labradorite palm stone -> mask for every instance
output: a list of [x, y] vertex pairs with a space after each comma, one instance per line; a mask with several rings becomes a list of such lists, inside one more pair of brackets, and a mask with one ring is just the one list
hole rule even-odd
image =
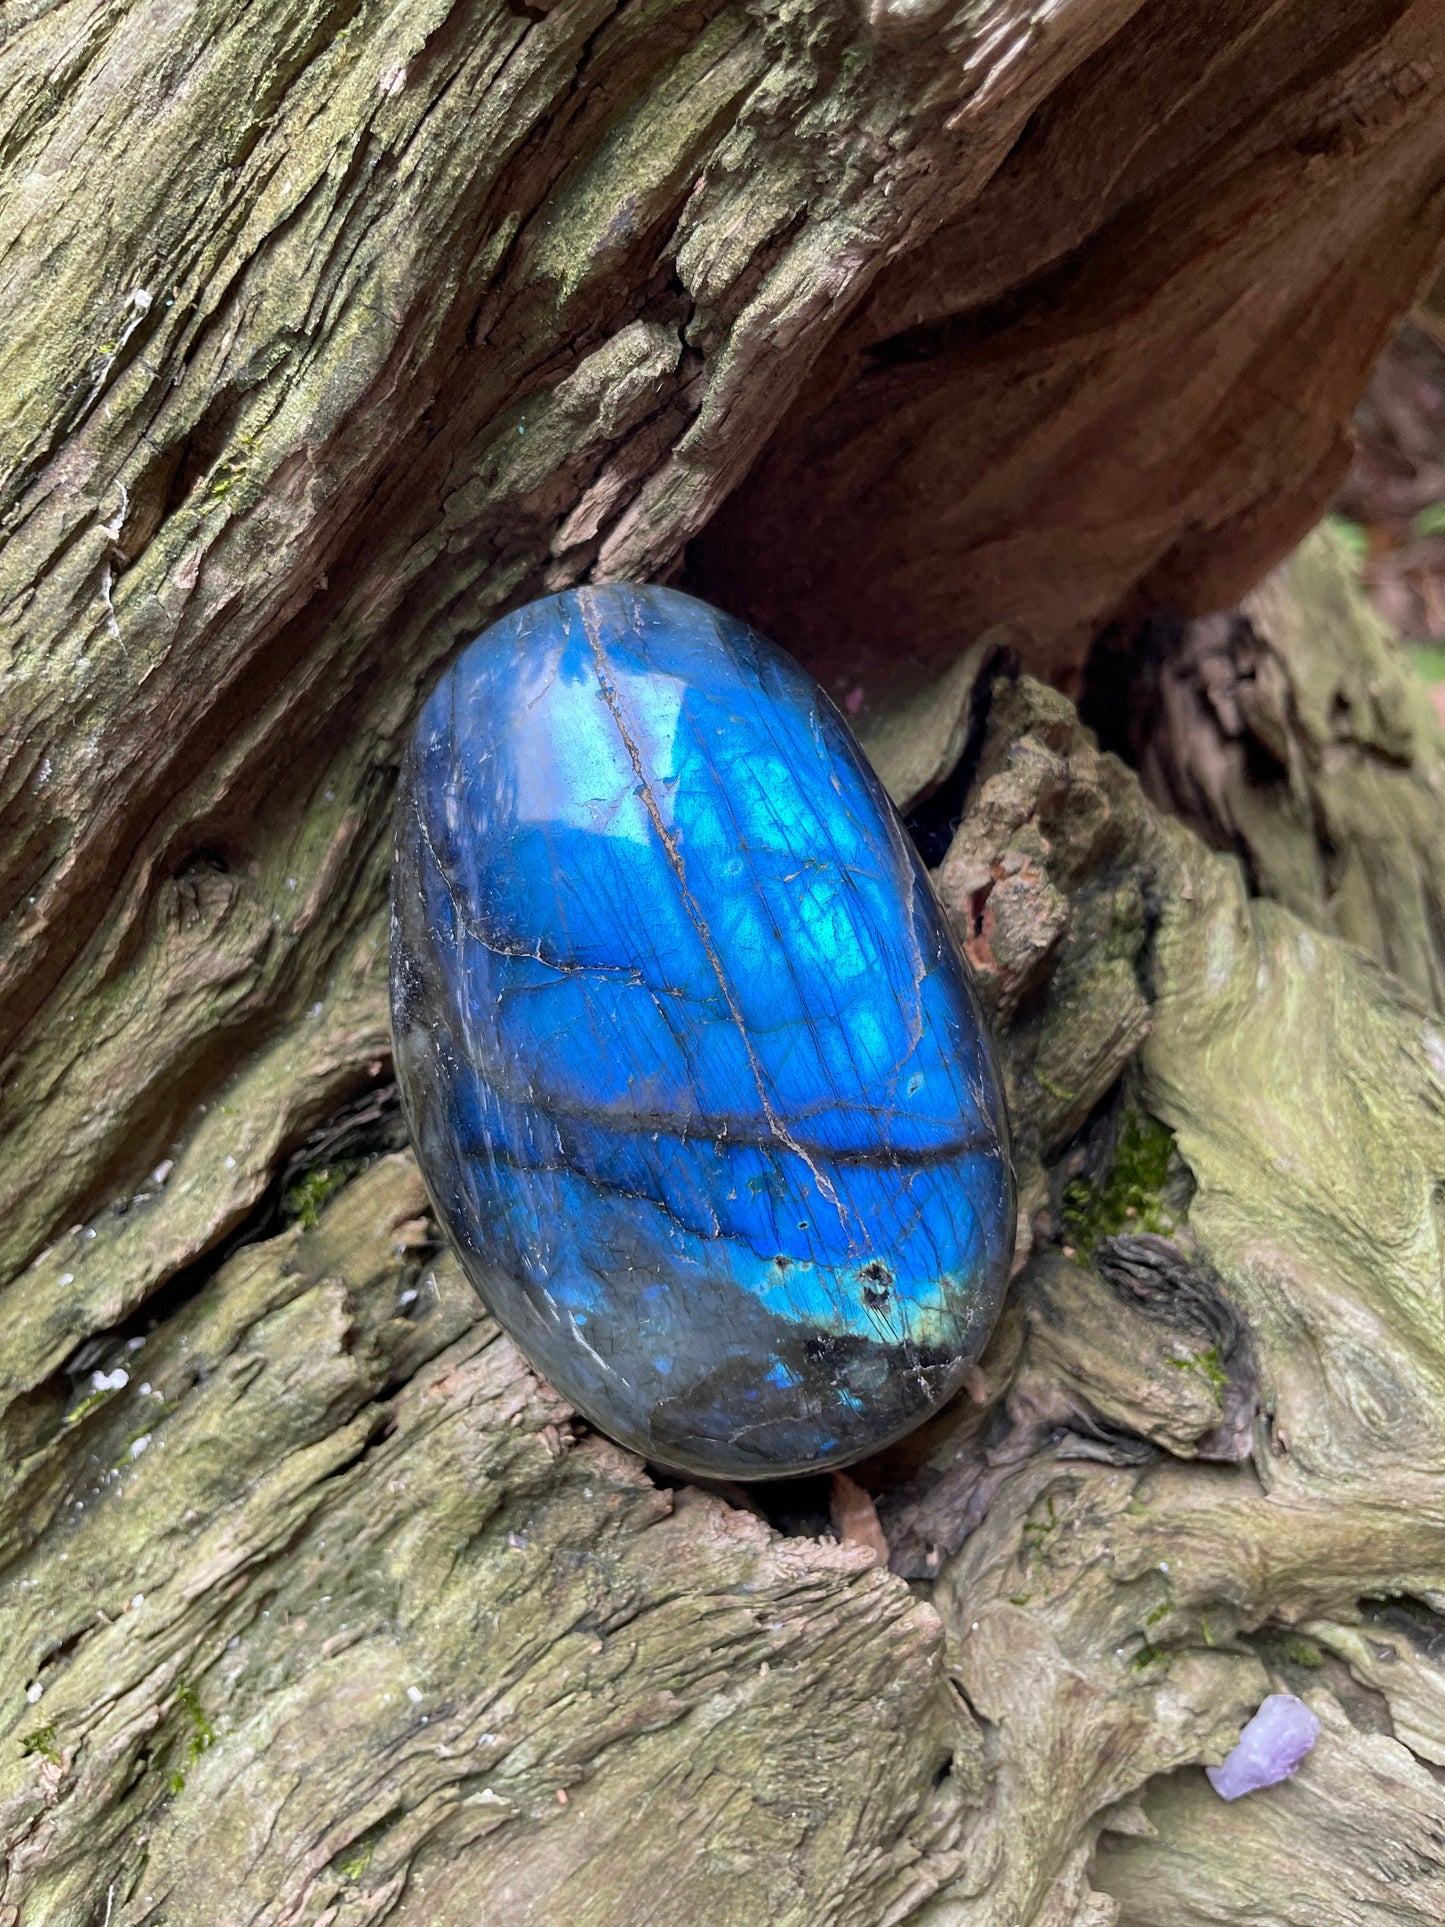
[[694, 599], [661, 588], [604, 587], [548, 597], [497, 623], [464, 651], [425, 705], [401, 781], [393, 903], [393, 1018], [399, 1075], [420, 1163], [438, 1211], [478, 1292], [543, 1375], [601, 1429], [650, 1459], [678, 1469], [746, 1479], [847, 1464], [913, 1428], [953, 1392], [990, 1333], [1006, 1282], [1015, 1214], [998, 1079], [964, 966], [903, 827], [836, 709], [798, 665], [755, 633]]

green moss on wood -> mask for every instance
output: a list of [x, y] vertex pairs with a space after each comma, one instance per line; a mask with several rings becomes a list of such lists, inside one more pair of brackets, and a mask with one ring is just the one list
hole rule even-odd
[[315, 1228], [322, 1210], [332, 1195], [343, 1187], [359, 1168], [353, 1160], [338, 1160], [307, 1171], [286, 1189], [283, 1198], [283, 1212], [287, 1220], [299, 1224], [304, 1231]]
[[189, 1721], [191, 1729], [186, 1744], [186, 1757], [194, 1763], [216, 1742], [216, 1730], [203, 1709], [195, 1688], [189, 1682], [181, 1681], [176, 1688], [177, 1705]]
[[[1217, 1346], [1211, 1346], [1200, 1352], [1186, 1357], [1170, 1359], [1166, 1362], [1175, 1369], [1198, 1373], [1209, 1385], [1216, 1394], [1222, 1396], [1228, 1385], [1228, 1376], [1223, 1366]], [[1157, 1226], [1149, 1225], [1145, 1229], [1156, 1230]]]
[[[1163, 1199], [1175, 1143], [1169, 1130], [1147, 1114], [1132, 1108], [1125, 1113], [1107, 1174], [1097, 1182], [1079, 1178], [1070, 1182], [1064, 1191], [1062, 1209], [1065, 1234], [1086, 1257], [1101, 1239], [1139, 1230], [1162, 1234], [1174, 1228], [1174, 1218]], [[1192, 1359], [1183, 1363], [1208, 1371], [1203, 1362]]]

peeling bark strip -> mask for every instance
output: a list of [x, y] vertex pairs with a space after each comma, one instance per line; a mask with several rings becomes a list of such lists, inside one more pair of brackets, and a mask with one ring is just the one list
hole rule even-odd
[[[1445, 1042], [1354, 948], [1395, 875], [1409, 909], [1376, 953], [1438, 995], [1431, 902], [1439, 740], [1416, 732], [1369, 794], [1391, 822], [1364, 888], [1251, 900], [1234, 866], [1164, 820], [1055, 694], [974, 655], [937, 742], [895, 745], [955, 837], [940, 880], [1006, 1035], [1033, 1262], [963, 1409], [867, 1475], [863, 1544], [785, 1536], [724, 1498], [662, 1492], [531, 1379], [432, 1245], [411, 1160], [323, 1123], [385, 1109], [384, 885], [393, 763], [419, 693], [457, 644], [526, 596], [589, 578], [677, 572], [772, 630], [868, 710], [1010, 617], [1033, 622], [1032, 666], [1065, 672], [1102, 619], [1154, 597], [1203, 611], [1288, 545], [1332, 486], [1345, 419], [1385, 327], [1425, 275], [1443, 229], [1445, 10], [1439, 0], [1229, 0], [1204, 14], [1161, 0], [487, 4], [69, 0], [19, 11], [0, 54], [0, 614], [6, 651], [0, 758], [0, 1924], [49, 1927], [453, 1921], [1103, 1927], [1120, 1897], [1132, 1923], [1440, 1920], [1445, 1586], [1440, 1294]], [[1201, 1809], [1198, 1779], [1271, 1684], [1306, 1691], [1326, 1731], [1275, 1804]], [[1090, 1258], [1138, 1235], [1170, 1241], [1158, 1275], [1214, 1280], [1249, 1329], [1238, 1355], [1172, 1302], [1131, 1309]], [[1281, 805], [1279, 874], [1299, 883], [1308, 841]], [[1375, 702], [1405, 701], [1398, 665], [1381, 656]], [[1293, 802], [1322, 795], [1307, 748]]]

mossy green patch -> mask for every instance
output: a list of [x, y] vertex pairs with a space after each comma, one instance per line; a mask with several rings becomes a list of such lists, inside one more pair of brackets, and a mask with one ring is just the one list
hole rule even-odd
[[1062, 1103], [1067, 1104], [1073, 1103], [1078, 1093], [1063, 1087], [1043, 1073], [1035, 1066], [1033, 1074], [1037, 1083], [1052, 1096]]
[[61, 1761], [57, 1745], [56, 1729], [53, 1724], [47, 1724], [33, 1730], [21, 1739], [20, 1743], [22, 1755], [37, 1755], [57, 1764]]
[[1324, 526], [1336, 539], [1357, 566], [1363, 562], [1368, 552], [1369, 542], [1368, 532], [1363, 525], [1349, 518], [1338, 515], [1332, 515], [1325, 518]]
[[97, 1407], [107, 1402], [110, 1395], [109, 1390], [91, 1390], [66, 1414], [65, 1425], [71, 1426], [76, 1424]]
[[1054, 1495], [1049, 1493], [1040, 1516], [1029, 1520], [1022, 1526], [1022, 1536], [1026, 1543], [1026, 1559], [1042, 1552], [1049, 1543], [1061, 1523], [1057, 1514]]
[[339, 1160], [304, 1172], [283, 1194], [283, 1213], [289, 1221], [299, 1223], [304, 1230], [314, 1229], [321, 1211], [330, 1197], [347, 1183], [359, 1167], [352, 1160]]
[[402, 1816], [401, 1809], [395, 1809], [367, 1828], [348, 1846], [334, 1863], [337, 1871], [344, 1878], [351, 1881], [359, 1881], [366, 1873], [378, 1844]]
[[359, 1880], [365, 1873], [372, 1857], [373, 1847], [372, 1843], [368, 1842], [359, 1846], [337, 1863], [337, 1870], [344, 1878], [354, 1881]]
[[1130, 1662], [1131, 1670], [1138, 1672], [1144, 1671], [1158, 1663], [1167, 1661], [1166, 1653], [1146, 1640], [1138, 1652]]
[[[176, 1688], [176, 1703], [181, 1712], [188, 1717], [191, 1729], [185, 1745], [185, 1760], [192, 1765], [216, 1742], [217, 1736], [214, 1726], [202, 1707], [195, 1688], [183, 1680]], [[172, 1769], [167, 1776], [168, 1789], [174, 1795], [182, 1791], [186, 1782], [185, 1772], [178, 1767]]]
[[1267, 1626], [1254, 1636], [1251, 1642], [1267, 1664], [1276, 1667], [1298, 1667], [1313, 1671], [1321, 1669], [1325, 1663], [1325, 1654], [1316, 1642], [1290, 1629], [1276, 1626]]
[[1067, 1238], [1086, 1256], [1100, 1240], [1127, 1231], [1169, 1232], [1175, 1221], [1161, 1199], [1175, 1142], [1168, 1129], [1146, 1114], [1131, 1109], [1122, 1123], [1108, 1175], [1098, 1183], [1076, 1178], [1064, 1191], [1062, 1214]]
[[178, 1685], [176, 1696], [178, 1706], [190, 1717], [192, 1729], [187, 1745], [187, 1757], [194, 1762], [214, 1744], [217, 1736], [213, 1725], [204, 1711], [194, 1688], [184, 1680]]
[[1197, 1372], [1207, 1380], [1216, 1396], [1221, 1398], [1228, 1385], [1228, 1376], [1223, 1366], [1217, 1346], [1212, 1346], [1201, 1353], [1185, 1357], [1168, 1359], [1168, 1363], [1176, 1370]]
[[1216, 1393], [1222, 1395], [1228, 1385], [1228, 1375], [1222, 1363], [1219, 1351], [1217, 1346], [1211, 1346], [1194, 1359], [1194, 1367], [1205, 1375]]

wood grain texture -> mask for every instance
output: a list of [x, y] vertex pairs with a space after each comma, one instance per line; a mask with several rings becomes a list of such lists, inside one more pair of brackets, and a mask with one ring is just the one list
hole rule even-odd
[[1429, 273], [1442, 236], [1440, 58], [1445, 16], [1436, 6], [1226, 4], [1201, 13], [1156, 0], [1140, 7], [1036, 109], [984, 189], [876, 277], [747, 480], [697, 542], [697, 579], [826, 670], [874, 689], [904, 662], [933, 672], [991, 623], [1018, 618], [1034, 632], [1033, 666], [1066, 683], [1099, 625], [1124, 609], [1205, 614], [1234, 603], [1320, 516], [1349, 465], [1349, 416], [1394, 320]]
[[[1237, 0], [1185, 15], [1157, 0], [476, 2], [67, 0], [13, 8], [0, 59], [0, 1318], [0, 1922], [56, 1927], [253, 1923], [693, 1921], [1076, 1927], [1304, 1918], [1270, 1876], [1278, 1829], [1257, 1806], [1231, 1815], [1235, 1879], [1198, 1879], [1200, 1762], [1219, 1758], [1271, 1682], [1307, 1690], [1327, 1733], [1290, 1797], [1294, 1844], [1345, 1923], [1432, 1919], [1444, 1700], [1439, 1199], [1444, 1044], [1387, 964], [1426, 990], [1436, 737], [1356, 742], [1345, 841], [1383, 811], [1366, 889], [1259, 897], [1083, 732], [1065, 695], [1006, 671], [1005, 650], [1064, 680], [1099, 623], [1155, 601], [1221, 607], [1307, 524], [1335, 475], [1344, 420], [1381, 333], [1424, 277], [1440, 236], [1442, 12], [1435, 0], [1304, 8]], [[875, 725], [989, 627], [993, 638], [921, 702], [945, 728], [893, 728], [900, 792], [957, 779], [963, 816], [939, 880], [1002, 1032], [1032, 1257], [963, 1407], [860, 1477], [891, 1551], [828, 1539], [821, 1508], [771, 1522], [746, 1495], [667, 1488], [580, 1426], [490, 1326], [435, 1243], [414, 1165], [345, 1121], [386, 1112], [385, 892], [394, 765], [420, 695], [460, 644], [507, 607], [573, 581], [684, 578], [765, 619]], [[1306, 606], [1268, 632], [1280, 660], [1369, 659], [1375, 707], [1405, 701], [1398, 661]], [[1371, 1854], [1400, 1811], [1415, 1872], [1378, 1911]], [[1129, 1237], [1169, 1241], [1163, 1314]]]
[[[400, 737], [421, 690], [460, 642], [508, 605], [581, 578], [675, 572], [694, 537], [693, 572], [845, 686], [901, 683], [997, 618], [1027, 618], [1054, 668], [1146, 575], [1159, 588], [1189, 546], [1251, 572], [1313, 515], [1371, 353], [1440, 241], [1439, 0], [1332, 9], [1330, 33], [1242, 0], [1198, 20], [1140, 0], [875, 9], [566, 0], [551, 9], [291, 1], [256, 21], [207, 5], [102, 9], [74, 3], [22, 14], [1, 55], [0, 298], [20, 321], [0, 341], [0, 614], [8, 659], [0, 779], [2, 1240], [7, 1272], [197, 1137], [197, 1112], [276, 1047], [265, 1125], [288, 1141], [359, 1080], [353, 1018], [306, 1052], [364, 990], [386, 863], [386, 813]], [[213, 1194], [193, 1249], [216, 1237], [257, 1195], [250, 1152], [229, 1145], [246, 1177]], [[926, 488], [884, 489], [878, 434], [903, 439]], [[1267, 499], [1273, 521], [1253, 547], [1238, 536]], [[909, 600], [879, 545], [929, 594]]]
[[1348, 549], [1326, 524], [1234, 609], [1190, 622], [1157, 618], [1136, 631], [1122, 630], [1094, 658], [1087, 711], [1104, 737], [1131, 756], [1152, 799], [1244, 863], [1253, 888], [1376, 956], [1428, 1004], [1445, 1008], [1445, 883], [1439, 827], [1445, 776], [1437, 718], [1426, 686], [1404, 670], [1399, 641], [1369, 608]]
[[[851, 1509], [870, 1529], [769, 1521], [760, 1494], [666, 1486], [579, 1423], [492, 1327], [437, 1238], [409, 1152], [374, 1159], [330, 1195], [291, 1193], [291, 1223], [103, 1334], [7, 1404], [0, 1730], [1, 1920], [208, 1927], [223, 1889], [229, 1921], [619, 1923], [665, 1919], [949, 1927], [1110, 1927], [1120, 1904], [1141, 1927], [1436, 1920], [1445, 1750], [1445, 1363], [1439, 1315], [1445, 1049], [1437, 1021], [1361, 950], [1248, 893], [1239, 866], [1154, 809], [1124, 766], [1098, 750], [1057, 691], [995, 671], [957, 848], [986, 877], [957, 898], [965, 929], [1027, 851], [1063, 916], [1027, 1001], [995, 1005], [1017, 1135], [1027, 1262], [966, 1398], [858, 1474]], [[1297, 1783], [1224, 1812], [1202, 1781], [1268, 1689], [1302, 1691], [1325, 1728]], [[107, 1263], [155, 1204], [143, 1201], [61, 1242]], [[1085, 1131], [1058, 1139], [1078, 1086], [1101, 1074], [1109, 1084]], [[1120, 1033], [1114, 977], [1124, 968], [1147, 1015], [1142, 1035]], [[39, 1300], [14, 1323], [19, 1343], [48, 1326]], [[1379, 1881], [1404, 1853], [1412, 1872], [1380, 1901]]]

